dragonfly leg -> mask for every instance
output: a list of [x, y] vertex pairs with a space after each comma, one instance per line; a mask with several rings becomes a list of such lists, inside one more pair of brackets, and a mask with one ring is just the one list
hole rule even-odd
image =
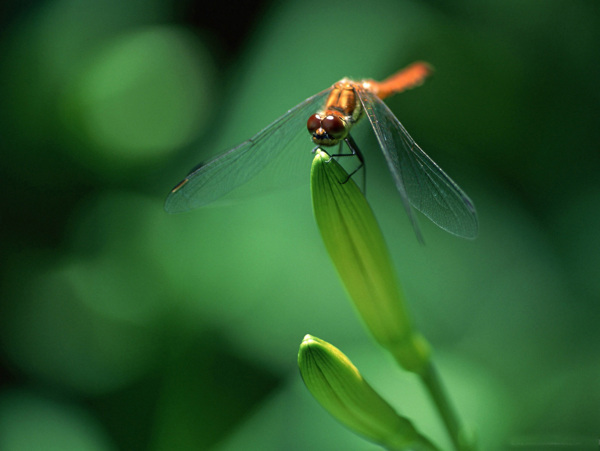
[[[366, 167], [363, 155], [358, 146], [351, 136], [349, 134], [344, 140], [339, 143], [338, 153], [329, 153], [323, 148], [319, 146], [313, 149], [313, 154], [317, 149], [327, 154], [330, 158], [339, 157], [357, 157], [360, 163], [355, 169], [350, 172], [345, 180], [340, 183], [344, 184], [347, 183], [353, 175], [361, 169], [363, 169], [363, 193], [366, 188]], [[350, 153], [343, 153], [343, 147], [344, 141], [350, 150]]]
[[[331, 155], [334, 156], [356, 156], [360, 163], [353, 171], [349, 173], [347, 178], [341, 183], [343, 184], [348, 182], [352, 176], [356, 173], [361, 169], [363, 169], [363, 191], [367, 190], [366, 189], [366, 167], [364, 157], [358, 146], [352, 137], [349, 134], [344, 140], [351, 152], [350, 154], [345, 154], [341, 153], [337, 155]], [[341, 149], [341, 143], [340, 144], [340, 151]]]
[[358, 159], [360, 163], [349, 175], [347, 180], [343, 183], [346, 183], [356, 172], [362, 168], [364, 168], [363, 178], [367, 177], [366, 176], [366, 170], [365, 161], [361, 151], [356, 143], [349, 134], [344, 140], [351, 151], [351, 155], [355, 155]]

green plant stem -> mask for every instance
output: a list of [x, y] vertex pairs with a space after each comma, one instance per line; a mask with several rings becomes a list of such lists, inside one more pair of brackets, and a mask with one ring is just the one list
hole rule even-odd
[[458, 417], [448, 397], [433, 363], [430, 363], [419, 375], [435, 404], [450, 437], [457, 451], [474, 451], [475, 447], [468, 438], [465, 430], [461, 425]]

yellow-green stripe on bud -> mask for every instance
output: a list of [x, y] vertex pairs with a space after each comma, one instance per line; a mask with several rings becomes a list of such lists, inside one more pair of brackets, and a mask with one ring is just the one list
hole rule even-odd
[[326, 248], [349, 295], [363, 320], [377, 341], [392, 353], [398, 362], [407, 370], [419, 373], [426, 371], [429, 360], [429, 347], [425, 339], [413, 330], [405, 304], [383, 236], [374, 215], [363, 194], [341, 166], [324, 152], [317, 150], [311, 169], [311, 189], [314, 215]]
[[392, 450], [410, 450], [433, 451], [437, 449], [431, 442], [417, 431], [409, 420], [399, 415], [363, 378], [358, 370], [342, 352], [330, 344], [310, 335], [306, 335], [299, 349], [298, 362], [301, 374], [306, 386], [319, 403], [334, 417], [355, 432]]

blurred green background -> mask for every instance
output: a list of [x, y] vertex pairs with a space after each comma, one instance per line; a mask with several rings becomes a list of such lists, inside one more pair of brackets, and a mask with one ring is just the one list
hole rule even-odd
[[328, 417], [302, 386], [295, 360], [303, 334], [311, 333], [334, 344], [352, 359], [372, 385], [445, 450], [449, 444], [426, 396], [413, 377], [400, 371], [361, 326], [325, 253], [312, 217], [308, 184], [311, 142], [306, 139], [306, 185], [224, 207], [209, 207], [182, 215], [168, 216], [161, 207], [168, 191], [196, 164], [244, 140], [296, 104], [345, 76], [381, 79], [416, 59], [429, 61], [437, 71], [423, 86], [388, 100], [388, 104], [426, 152], [464, 188], [479, 209], [480, 237], [472, 242], [454, 238], [420, 217], [426, 245], [418, 245], [372, 137], [360, 141], [369, 166], [368, 196], [386, 236], [417, 325], [433, 345], [439, 368], [462, 417], [477, 433], [483, 449], [505, 449], [507, 444], [561, 442], [594, 443], [600, 433], [600, 361], [598, 352], [600, 307], [600, 126], [599, 76], [600, 3], [593, 1], [483, 1], [479, 0], [222, 2], [143, 0], [8, 0], [0, 6], [1, 297], [0, 316], [0, 450], [247, 450], [378, 450]]

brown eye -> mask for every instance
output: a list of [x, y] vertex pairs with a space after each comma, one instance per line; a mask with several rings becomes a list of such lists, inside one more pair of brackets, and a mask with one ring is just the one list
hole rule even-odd
[[321, 129], [321, 117], [317, 114], [312, 114], [314, 115], [310, 116], [307, 122], [307, 127], [309, 132], [312, 133], [316, 132], [320, 127]]
[[329, 115], [324, 119], [322, 121], [322, 125], [323, 129], [327, 132], [327, 134], [336, 139], [340, 139], [344, 137], [347, 133], [345, 121], [341, 117], [334, 115]]

